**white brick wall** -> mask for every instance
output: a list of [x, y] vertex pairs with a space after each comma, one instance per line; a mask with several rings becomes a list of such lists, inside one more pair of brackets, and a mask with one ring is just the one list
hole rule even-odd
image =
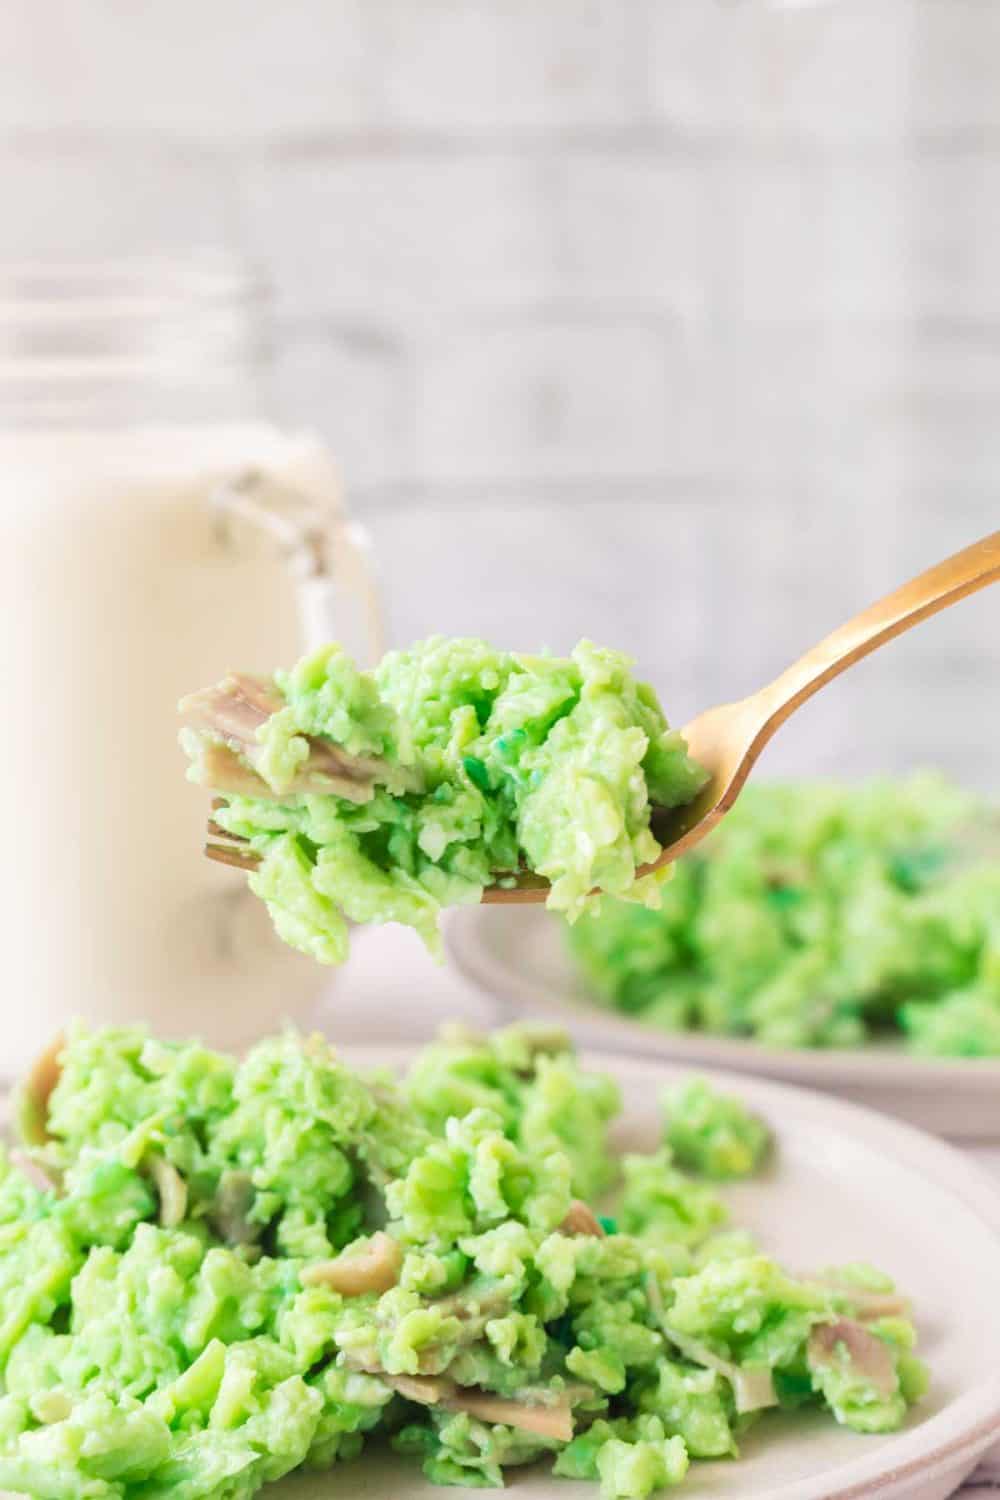
[[441, 329], [471, 306], [542, 298], [552, 290], [552, 253], [546, 165], [508, 150], [488, 153], [431, 151], [401, 146], [391, 151], [363, 150], [254, 158], [236, 166], [243, 246], [269, 266], [276, 281], [279, 311], [298, 313], [333, 312], [399, 332], [404, 338]]
[[[855, 606], [1000, 520], [1000, 2], [993, 0], [239, 0], [5, 0], [0, 9], [0, 253], [113, 252], [216, 243], [259, 260], [275, 283], [275, 400], [281, 413], [325, 431], [378, 542], [396, 633], [479, 629], [505, 639], [564, 647], [583, 631], [633, 648], [681, 719], [704, 702], [748, 690]], [[1000, 741], [1000, 596], [972, 602], [894, 648], [817, 702], [771, 752], [776, 769], [860, 770], [936, 757], [964, 775], [997, 784], [993, 746]]]
[[5, 79], [0, 95], [0, 125], [11, 131], [164, 131], [187, 140], [218, 143], [279, 141], [288, 136], [362, 128], [371, 123], [371, 94], [365, 0], [213, 0], [92, 0], [6, 0], [0, 15], [0, 33]]
[[379, 0], [369, 8], [369, 36], [376, 80], [373, 93], [380, 126], [418, 132], [502, 133], [628, 125], [637, 117], [634, 77], [636, 27], [633, 0], [438, 0]]
[[907, 110], [911, 37], [918, 22], [919, 0], [821, 0], [817, 3], [706, 3], [702, 0], [648, 0], [650, 35], [648, 70], [653, 107], [664, 121], [710, 136], [738, 137], [781, 149], [789, 143], [836, 147], [881, 142], [895, 135]]
[[576, 316], [529, 307], [516, 313], [485, 314], [452, 331], [427, 354], [414, 400], [417, 469], [431, 481], [556, 478], [597, 481], [662, 475], [678, 467], [690, 470], [694, 460], [688, 439], [693, 406], [683, 386], [685, 355], [676, 349], [676, 331], [659, 328], [651, 318]]

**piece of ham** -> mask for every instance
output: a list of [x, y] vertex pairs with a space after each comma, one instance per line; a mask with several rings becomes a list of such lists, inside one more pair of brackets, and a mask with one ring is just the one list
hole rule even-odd
[[371, 1292], [382, 1294], [397, 1285], [404, 1255], [397, 1240], [378, 1230], [359, 1250], [349, 1248], [335, 1258], [312, 1263], [303, 1268], [299, 1278], [304, 1286], [326, 1285], [344, 1296], [356, 1296]]
[[454, 1389], [454, 1382], [439, 1376], [398, 1374], [390, 1376], [380, 1369], [368, 1372], [377, 1374], [394, 1390], [406, 1399], [422, 1405], [438, 1405], [450, 1391]]
[[645, 1278], [647, 1299], [665, 1338], [689, 1361], [715, 1371], [727, 1379], [732, 1387], [736, 1411], [742, 1414], [777, 1406], [778, 1400], [771, 1369], [765, 1367], [742, 1367], [718, 1355], [704, 1344], [673, 1329], [667, 1322], [659, 1285], [651, 1272]]
[[506, 1398], [472, 1387], [462, 1387], [445, 1377], [395, 1375], [385, 1377], [386, 1383], [407, 1399], [417, 1403], [456, 1412], [464, 1412], [480, 1421], [507, 1426], [559, 1441], [569, 1442], [573, 1435], [573, 1420], [569, 1394], [563, 1391], [554, 1401], [550, 1399], [521, 1400]]
[[250, 1216], [257, 1196], [251, 1175], [245, 1171], [230, 1169], [222, 1174], [209, 1217], [211, 1226], [223, 1241], [230, 1246], [253, 1245], [262, 1237], [264, 1226], [253, 1221]]
[[[478, 1291], [474, 1284], [457, 1292], [429, 1301], [426, 1305], [443, 1317], [456, 1320], [458, 1326], [453, 1335], [455, 1348], [465, 1347], [482, 1339], [489, 1321], [506, 1315], [511, 1309], [510, 1293], [497, 1286]], [[343, 1356], [347, 1367], [371, 1374], [386, 1376], [386, 1372], [372, 1351], [361, 1352], [355, 1348]], [[427, 1379], [440, 1377], [439, 1352], [432, 1344], [420, 1352], [414, 1378]], [[307, 1278], [304, 1274], [301, 1279], [306, 1282]]]
[[10, 1152], [10, 1162], [38, 1192], [59, 1194], [62, 1190], [61, 1174], [56, 1174], [34, 1159], [29, 1153], [15, 1149]]
[[820, 1324], [813, 1328], [807, 1345], [807, 1361], [811, 1369], [834, 1366], [841, 1357], [837, 1350], [844, 1349], [853, 1373], [871, 1384], [882, 1397], [887, 1398], [895, 1394], [898, 1388], [898, 1380], [891, 1352], [887, 1345], [855, 1319], [844, 1318]]
[[701, 1342], [681, 1335], [664, 1325], [663, 1330], [666, 1337], [687, 1360], [718, 1372], [731, 1384], [737, 1413], [743, 1414], [776, 1406], [778, 1401], [771, 1370], [766, 1367], [742, 1367], [719, 1356]]
[[373, 756], [351, 755], [330, 741], [306, 734], [310, 754], [287, 786], [276, 792], [254, 768], [262, 753], [257, 734], [270, 717], [284, 707], [284, 701], [269, 681], [234, 672], [216, 685], [183, 698], [178, 708], [186, 725], [202, 737], [198, 759], [199, 781], [217, 792], [278, 801], [290, 795], [329, 793], [360, 804], [370, 799], [375, 781], [399, 785], [401, 789], [416, 789], [416, 776]]
[[459, 1389], [454, 1397], [446, 1398], [443, 1403], [447, 1409], [466, 1412], [480, 1421], [504, 1425], [558, 1441], [569, 1442], [573, 1436], [573, 1418], [568, 1396], [562, 1395], [557, 1403], [550, 1404], [522, 1402], [471, 1389]]
[[446, 1317], [455, 1317], [464, 1326], [460, 1341], [468, 1342], [480, 1335], [490, 1319], [506, 1316], [511, 1308], [510, 1293], [498, 1285], [480, 1288], [473, 1282], [460, 1290], [442, 1297], [433, 1299], [430, 1305]]
[[204, 738], [200, 743], [197, 754], [198, 781], [213, 791], [225, 795], [277, 801], [277, 794], [232, 746], [222, 741]]
[[22, 1084], [18, 1121], [22, 1138], [30, 1145], [43, 1145], [49, 1138], [47, 1123], [49, 1099], [59, 1080], [61, 1073], [61, 1056], [66, 1044], [65, 1034], [60, 1031], [36, 1058]]
[[605, 1230], [596, 1216], [587, 1204], [581, 1200], [572, 1200], [570, 1208], [559, 1227], [560, 1231], [565, 1234], [575, 1236], [605, 1237]]
[[147, 1158], [148, 1168], [159, 1196], [159, 1222], [162, 1228], [174, 1228], [181, 1224], [186, 1216], [188, 1201], [188, 1190], [184, 1179], [175, 1167], [159, 1154], [154, 1154]]
[[255, 745], [257, 732], [273, 715], [284, 707], [284, 701], [276, 688], [265, 680], [245, 674], [232, 673], [215, 685], [191, 694], [180, 701], [179, 712], [190, 727], [219, 735], [235, 745], [250, 749]]
[[911, 1304], [908, 1298], [895, 1291], [875, 1291], [860, 1287], [834, 1270], [806, 1275], [801, 1278], [834, 1291], [852, 1303], [858, 1320], [864, 1322], [884, 1317], [908, 1316], [911, 1310]]

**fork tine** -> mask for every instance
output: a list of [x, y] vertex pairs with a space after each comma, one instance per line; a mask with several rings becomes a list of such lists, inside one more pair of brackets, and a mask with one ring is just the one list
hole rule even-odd
[[233, 833], [224, 828], [213, 819], [209, 819], [207, 823], [207, 829], [210, 834], [228, 840], [233, 843], [243, 844], [247, 844], [251, 841], [244, 836]]
[[[251, 841], [244, 836], [232, 833], [218, 824], [214, 817], [210, 817], [207, 822], [207, 831], [210, 837], [204, 847], [205, 855], [216, 862], [249, 871], [256, 869], [260, 862], [260, 856], [249, 847]], [[226, 805], [224, 798], [215, 798], [212, 802], [213, 812]]]
[[207, 842], [204, 847], [206, 857], [216, 862], [246, 871], [254, 871], [260, 863], [260, 856], [251, 850], [244, 851], [232, 845]]

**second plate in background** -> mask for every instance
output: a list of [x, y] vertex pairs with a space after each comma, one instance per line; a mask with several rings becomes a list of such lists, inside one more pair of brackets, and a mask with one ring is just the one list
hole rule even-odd
[[613, 1049], [623, 1054], [667, 1059], [694, 1067], [724, 1067], [827, 1091], [896, 1116], [953, 1139], [994, 1137], [1000, 1134], [1000, 1059], [928, 1059], [909, 1055], [898, 1042], [879, 1042], [852, 1050], [778, 1049], [749, 1040], [720, 1037], [701, 1032], [670, 1032], [650, 1026], [600, 1004], [589, 991], [567, 951], [560, 920], [541, 907], [488, 905], [454, 909], [444, 926], [448, 954], [462, 975], [503, 1007], [505, 1021], [531, 1017], [564, 1023], [581, 1045]]

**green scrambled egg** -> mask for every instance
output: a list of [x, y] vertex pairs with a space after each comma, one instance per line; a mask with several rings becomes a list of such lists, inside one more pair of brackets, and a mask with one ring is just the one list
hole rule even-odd
[[922, 774], [901, 782], [877, 781], [862, 785], [812, 784], [750, 786], [710, 839], [678, 863], [659, 910], [641, 910], [608, 899], [569, 933], [570, 947], [597, 995], [631, 1015], [668, 1030], [695, 1029], [731, 1036], [750, 1036], [773, 1046], [855, 1046], [880, 1033], [901, 1032], [913, 1053], [975, 1057], [1000, 1054], [1000, 830], [993, 810], [934, 775]]
[[583, 641], [568, 659], [498, 652], [481, 640], [433, 638], [386, 656], [373, 673], [359, 672], [339, 647], [331, 644], [269, 680], [236, 675], [184, 701], [182, 743], [191, 759], [190, 778], [221, 795], [214, 819], [223, 832], [246, 842], [244, 858], [256, 865], [249, 884], [267, 903], [283, 939], [325, 963], [341, 963], [347, 952], [347, 924], [394, 921], [411, 925], [436, 952], [440, 908], [479, 900], [485, 887], [529, 870], [552, 882], [547, 903], [573, 920], [587, 905], [594, 887], [655, 905], [666, 871], [640, 877], [636, 872], [661, 849], [650, 830], [651, 802], [668, 808], [691, 799], [705, 780], [678, 733], [669, 729], [652, 689], [631, 677], [629, 657]]
[[27, 1082], [20, 1106], [26, 1145], [0, 1163], [0, 1488], [49, 1500], [246, 1500], [265, 1484], [302, 1467], [323, 1468], [355, 1458], [370, 1439], [388, 1440], [439, 1483], [500, 1487], [507, 1467], [541, 1458], [559, 1475], [597, 1479], [607, 1500], [636, 1500], [682, 1480], [692, 1460], [737, 1454], [743, 1433], [771, 1407], [815, 1406], [860, 1433], [895, 1429], [926, 1385], [905, 1304], [886, 1277], [862, 1265], [792, 1276], [728, 1223], [715, 1188], [683, 1167], [719, 1176], [751, 1169], [768, 1144], [765, 1126], [700, 1082], [666, 1097], [663, 1145], [651, 1155], [615, 1160], [607, 1135], [620, 1103], [612, 1081], [582, 1070], [561, 1034], [523, 1026], [484, 1039], [454, 1028], [421, 1055], [403, 1080], [354, 1074], [322, 1039], [289, 1034], [261, 1043], [240, 1062], [196, 1044], [161, 1043], [138, 1030], [77, 1031]]

